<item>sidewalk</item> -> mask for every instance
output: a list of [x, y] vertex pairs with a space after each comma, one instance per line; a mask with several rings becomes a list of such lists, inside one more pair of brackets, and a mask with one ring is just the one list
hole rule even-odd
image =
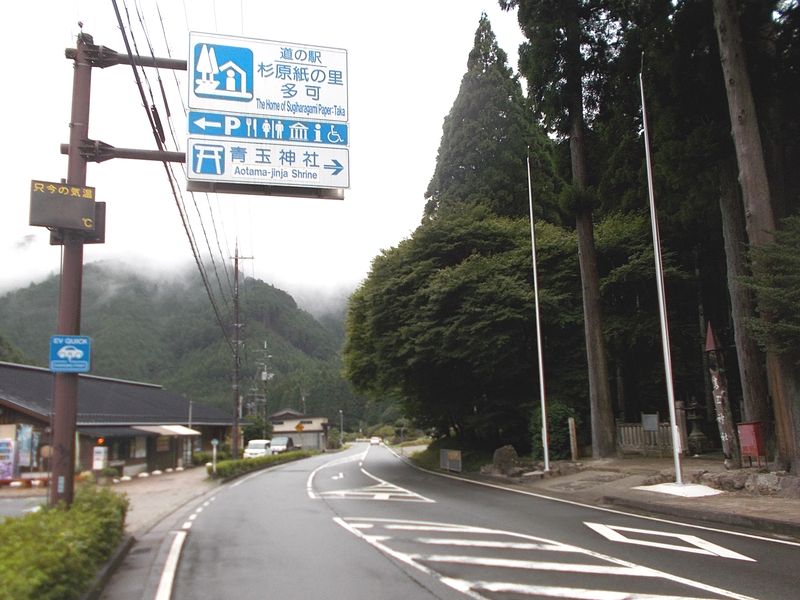
[[[672, 458], [649, 458], [643, 457], [588, 460], [582, 462], [576, 471], [568, 474], [512, 478], [484, 475], [476, 476], [481, 479], [544, 495], [592, 505], [620, 508], [643, 514], [658, 514], [695, 520], [708, 524], [715, 524], [747, 529], [757, 533], [800, 541], [800, 497], [781, 497], [775, 494], [756, 494], [743, 489], [724, 491], [717, 489], [716, 485], [741, 486], [747, 478], [759, 473], [756, 467], [726, 472], [721, 457], [704, 455], [700, 457], [683, 457], [681, 463], [682, 485], [675, 484], [674, 463]], [[797, 493], [798, 477], [790, 477], [786, 483], [794, 486], [788, 493]], [[556, 472], [562, 466], [565, 473], [573, 463], [556, 463], [550, 467]], [[718, 494], [695, 497], [681, 495], [695, 492]], [[769, 481], [776, 479], [774, 475], [766, 474], [758, 477]], [[663, 493], [665, 488], [672, 493]]]

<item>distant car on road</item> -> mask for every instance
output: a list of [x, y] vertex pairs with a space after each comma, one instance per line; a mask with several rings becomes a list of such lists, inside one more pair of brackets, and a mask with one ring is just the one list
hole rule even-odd
[[274, 437], [271, 441], [271, 450], [272, 454], [276, 454], [290, 451], [296, 449], [293, 441], [291, 437], [285, 436], [280, 436], [278, 437]]
[[373, 445], [379, 445], [381, 442], [382, 441], [380, 437], [374, 436], [370, 438], [370, 444]]
[[271, 441], [268, 439], [254, 439], [249, 441], [244, 451], [243, 456], [245, 458], [254, 458], [271, 454]]

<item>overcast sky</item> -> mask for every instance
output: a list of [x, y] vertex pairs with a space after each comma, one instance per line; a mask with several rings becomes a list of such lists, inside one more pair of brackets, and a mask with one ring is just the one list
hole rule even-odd
[[[141, 53], [184, 59], [189, 58], [189, 31], [346, 49], [347, 53], [350, 188], [345, 190], [345, 201], [260, 196], [187, 193], [183, 169], [176, 165], [179, 186], [205, 260], [208, 256], [203, 226], [217, 259], [232, 256], [237, 239], [242, 256], [254, 257], [242, 263], [244, 272], [296, 293], [308, 289], [328, 291], [355, 287], [368, 273], [373, 256], [407, 238], [420, 222], [427, 185], [433, 172], [444, 119], [456, 97], [482, 11], [487, 13], [500, 46], [509, 54], [509, 65], [516, 71], [517, 49], [522, 39], [514, 13], [501, 12], [495, 0], [407, 0], [403, 2], [231, 0], [118, 1], [126, 26], [129, 13], [133, 39]], [[111, 0], [50, 0], [17, 3], [0, 39], [0, 49], [10, 69], [5, 82], [2, 156], [4, 192], [0, 209], [0, 293], [38, 281], [60, 270], [60, 248], [49, 245], [47, 229], [28, 226], [30, 180], [58, 181], [67, 175], [67, 158], [60, 154], [60, 144], [68, 142], [73, 62], [64, 57], [65, 48], [74, 48], [79, 20], [95, 42], [123, 53], [125, 49]], [[85, 246], [84, 263], [120, 258], [144, 270], [166, 270], [193, 265], [191, 249], [161, 163], [116, 159], [88, 165], [87, 185], [95, 187], [98, 200], [107, 202], [106, 244]], [[89, 136], [118, 147], [156, 149], [130, 66], [117, 66], [93, 71]], [[159, 89], [159, 77], [168, 97], [176, 145], [168, 131], [168, 149], [186, 151], [188, 78], [187, 72], [146, 69], [145, 91], [155, 95], [161, 118], [166, 121]]]

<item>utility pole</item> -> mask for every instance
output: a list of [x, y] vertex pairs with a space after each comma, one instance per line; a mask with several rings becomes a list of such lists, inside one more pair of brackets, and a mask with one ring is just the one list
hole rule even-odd
[[[60, 151], [68, 156], [68, 171], [65, 185], [84, 187], [87, 181], [87, 162], [100, 162], [113, 158], [124, 158], [176, 162], [185, 162], [185, 153], [116, 148], [99, 140], [90, 140], [88, 133], [92, 68], [125, 65], [183, 70], [187, 70], [187, 61], [150, 57], [133, 57], [128, 54], [120, 54], [109, 48], [95, 45], [92, 36], [81, 31], [77, 38], [76, 48], [66, 48], [65, 57], [74, 61], [74, 67], [69, 144], [62, 144]], [[76, 458], [76, 432], [79, 377], [77, 373], [55, 372], [53, 383], [53, 407], [51, 421], [52, 450], [51, 465], [52, 478], [49, 494], [49, 505], [54, 506], [61, 502], [69, 506], [74, 498], [74, 477]], [[80, 335], [83, 264], [83, 246], [86, 241], [80, 231], [59, 228], [51, 232], [51, 243], [63, 244], [57, 327], [58, 335]]]
[[[74, 495], [75, 440], [77, 415], [78, 373], [55, 373], [53, 386], [52, 475], [49, 498], [50, 505], [54, 506], [60, 502], [71, 505]], [[87, 52], [94, 44], [91, 36], [82, 32], [78, 35], [74, 67], [67, 182], [71, 185], [82, 186], [86, 185], [87, 162], [79, 152], [80, 144], [88, 135], [92, 65]], [[59, 295], [58, 324], [58, 334], [80, 335], [83, 258], [83, 238], [79, 233], [63, 230], [63, 253]]]
[[234, 360], [233, 383], [233, 423], [231, 451], [233, 460], [239, 458], [239, 429], [240, 397], [240, 351], [241, 339], [240, 330], [242, 325], [240, 321], [239, 284], [239, 260], [249, 259], [253, 257], [240, 257], [238, 253], [238, 240], [235, 247], [234, 266], [234, 297], [233, 301], [234, 311]]

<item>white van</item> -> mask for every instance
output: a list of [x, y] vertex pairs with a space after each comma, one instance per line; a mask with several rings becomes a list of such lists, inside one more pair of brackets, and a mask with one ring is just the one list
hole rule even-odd
[[252, 458], [271, 454], [271, 441], [268, 439], [254, 439], [249, 441], [244, 451], [243, 456], [245, 458]]

